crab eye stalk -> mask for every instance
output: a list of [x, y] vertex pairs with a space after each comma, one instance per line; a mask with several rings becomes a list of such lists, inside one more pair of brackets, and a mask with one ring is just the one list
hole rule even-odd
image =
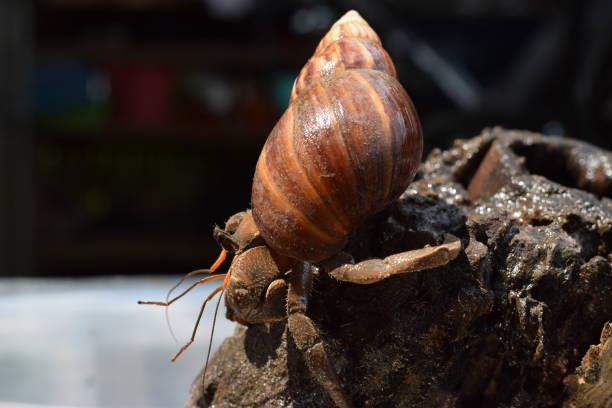
[[236, 253], [239, 249], [239, 245], [237, 241], [233, 238], [232, 234], [228, 233], [227, 231], [222, 229], [216, 226], [213, 231], [213, 237], [220, 247], [224, 249], [229, 253]]

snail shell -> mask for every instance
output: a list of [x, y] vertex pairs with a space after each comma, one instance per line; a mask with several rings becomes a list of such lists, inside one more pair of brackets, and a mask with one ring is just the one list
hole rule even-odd
[[356, 12], [350, 11], [335, 23], [319, 44], [313, 56], [301, 71], [294, 84], [289, 106], [268, 137], [257, 164], [252, 188], [252, 204], [254, 220], [267, 245], [279, 253], [302, 261], [315, 262], [328, 258], [341, 250], [352, 230], [366, 219], [382, 210], [404, 191], [414, 176], [422, 156], [422, 135], [419, 119], [410, 98], [397, 80], [394, 66], [375, 32]]

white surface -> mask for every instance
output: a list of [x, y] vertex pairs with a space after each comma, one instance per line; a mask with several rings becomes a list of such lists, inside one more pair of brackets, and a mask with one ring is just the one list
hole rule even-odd
[[[170, 307], [170, 319], [179, 343], [175, 343], [166, 326], [163, 307], [137, 304], [137, 300], [163, 300], [168, 289], [177, 281], [178, 277], [125, 277], [108, 277], [102, 278], [73, 280], [63, 279], [0, 279], [0, 408], [43, 405], [69, 407], [181, 407], [187, 401], [191, 383], [204, 363], [210, 332], [215, 302], [209, 302], [194, 344], [173, 364], [169, 360], [189, 338], [201, 303], [205, 297], [221, 281], [214, 281], [198, 287]], [[226, 321], [223, 300], [217, 320], [213, 350], [233, 331], [234, 323]]]

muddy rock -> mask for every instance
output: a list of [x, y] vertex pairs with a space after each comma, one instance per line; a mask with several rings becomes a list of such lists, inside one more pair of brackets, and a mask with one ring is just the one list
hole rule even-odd
[[564, 408], [579, 408], [583, 407], [598, 408], [609, 408], [612, 404], [612, 387], [610, 382], [612, 374], [612, 323], [607, 323], [602, 331], [599, 345], [591, 346], [582, 360], [581, 364], [576, 370], [575, 374], [567, 377], [566, 380], [569, 397], [566, 401]]
[[[385, 211], [355, 230], [347, 247], [357, 261], [441, 243], [447, 232], [461, 238], [464, 250], [455, 261], [441, 268], [393, 277], [368, 286], [337, 282], [322, 272], [317, 278], [308, 314], [321, 330], [332, 360], [347, 392], [358, 407], [609, 407], [612, 384], [609, 337], [601, 332], [612, 319], [612, 154], [574, 140], [493, 128], [472, 139], [458, 141], [447, 151], [432, 151], [409, 189]], [[328, 396], [309, 375], [302, 357], [283, 323], [240, 327], [213, 357], [204, 378], [200, 374], [194, 381], [189, 407], [333, 407]]]

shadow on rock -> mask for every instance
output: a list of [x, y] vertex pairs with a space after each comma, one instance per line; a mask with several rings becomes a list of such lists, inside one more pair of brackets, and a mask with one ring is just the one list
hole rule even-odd
[[282, 335], [286, 327], [286, 321], [282, 321], [274, 324], [267, 324], [253, 325], [247, 328], [244, 338], [244, 347], [246, 356], [250, 363], [258, 367], [262, 367], [267, 363], [269, 359], [277, 357], [277, 350], [281, 342]]

